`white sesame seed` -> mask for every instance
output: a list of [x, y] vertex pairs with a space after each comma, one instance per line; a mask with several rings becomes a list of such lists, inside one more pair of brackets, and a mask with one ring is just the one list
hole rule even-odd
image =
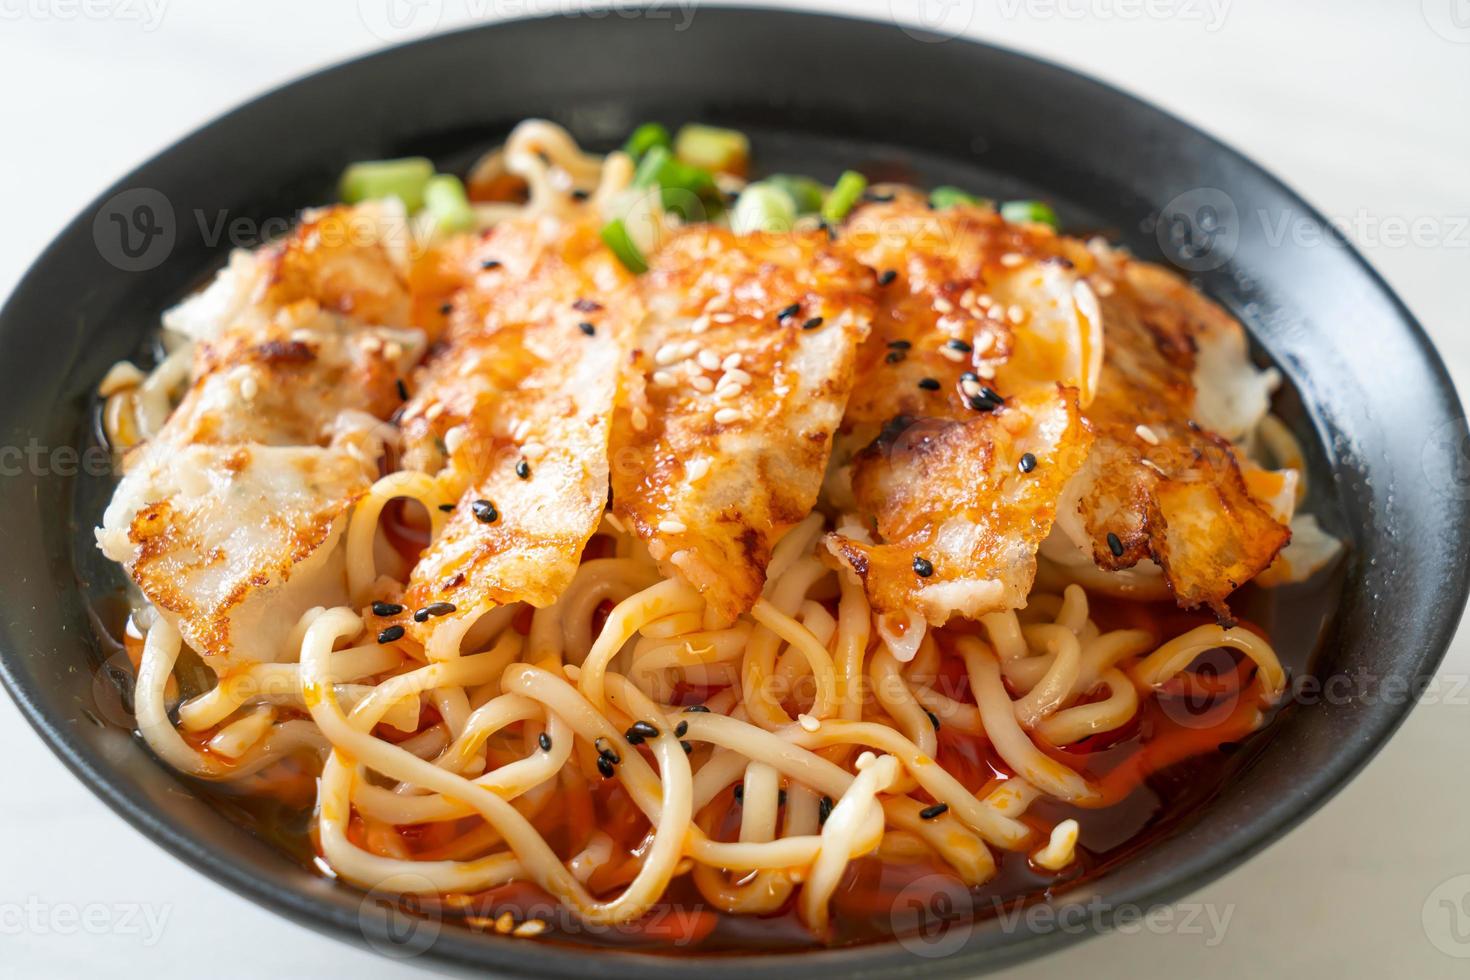
[[722, 408], [715, 413], [714, 420], [717, 424], [727, 424], [732, 423], [740, 418], [740, 412], [733, 408]]
[[636, 431], [643, 431], [647, 428], [648, 420], [646, 413], [640, 408], [634, 407], [630, 414], [631, 424]]
[[978, 306], [988, 308], [995, 305], [994, 300], [989, 294], [981, 294], [977, 299]]
[[696, 390], [702, 393], [709, 393], [714, 391], [715, 385], [714, 381], [706, 375], [697, 375], [690, 379], [690, 385]]
[[701, 334], [708, 330], [710, 323], [710, 317], [702, 315], [692, 322], [690, 329], [693, 334]]
[[687, 478], [691, 483], [700, 481], [708, 474], [711, 465], [709, 459], [704, 457], [699, 457], [689, 463], [686, 468], [686, 474]]
[[696, 340], [690, 339], [681, 343], [678, 348], [681, 358], [686, 359], [692, 357], [700, 350], [701, 346], [700, 342]]
[[1140, 424], [1135, 427], [1135, 434], [1147, 444], [1155, 446], [1159, 445], [1160, 441], [1157, 435], [1146, 425]]
[[733, 313], [725, 312], [720, 312], [711, 315], [710, 319], [714, 322], [722, 324], [727, 324], [735, 322], [737, 318]]
[[723, 383], [715, 390], [715, 397], [720, 400], [728, 400], [739, 396], [744, 391], [743, 387], [737, 384]]
[[669, 534], [681, 534], [687, 532], [687, 526], [683, 523], [677, 520], [669, 519], [664, 519], [658, 524], [657, 529], [660, 533]]
[[743, 354], [739, 352], [734, 352], [727, 356], [721, 363], [721, 368], [727, 372], [735, 369], [739, 367], [743, 360]]
[[797, 719], [802, 729], [810, 733], [813, 733], [819, 730], [821, 724], [819, 720], [805, 713], [800, 713]]
[[1006, 314], [1007, 319], [1013, 324], [1019, 325], [1024, 322], [1026, 314], [1024, 309], [1019, 304], [1013, 304], [1007, 309]]
[[522, 450], [522, 455], [527, 459], [533, 461], [538, 459], [545, 455], [546, 449], [542, 444], [534, 442], [528, 442], [523, 445]]
[[450, 455], [454, 455], [463, 443], [466, 437], [466, 433], [463, 426], [456, 426], [447, 431], [444, 435], [443, 440], [445, 448]]
[[941, 297], [934, 301], [934, 308], [942, 314], [949, 314], [954, 312], [954, 305], [948, 300]]
[[1105, 279], [1099, 279], [1092, 283], [1093, 290], [1099, 297], [1107, 297], [1112, 295], [1115, 291], [1115, 287], [1112, 281]]
[[652, 381], [655, 387], [666, 388], [674, 387], [678, 381], [672, 373], [665, 371], [656, 371], [652, 376]]
[[1024, 258], [1018, 253], [1005, 253], [1000, 258], [1000, 264], [1005, 267], [1010, 268], [1014, 268], [1019, 266], [1024, 262]]
[[512, 441], [521, 442], [526, 438], [530, 430], [530, 424], [529, 420], [522, 419], [515, 422], [511, 430], [511, 437]]
[[972, 346], [975, 353], [982, 354], [989, 350], [993, 346], [995, 339], [994, 334], [988, 332], [977, 334], [972, 341]]
[[242, 398], [248, 401], [254, 399], [258, 393], [259, 387], [257, 380], [252, 376], [247, 376], [240, 381], [239, 391]]
[[722, 379], [722, 383], [728, 382], [740, 385], [748, 385], [752, 382], [752, 378], [750, 374], [742, 369], [735, 367], [726, 370]]
[[977, 381], [967, 378], [961, 381], [961, 389], [964, 394], [969, 397], [973, 397], [978, 396], [981, 392], [981, 386]]
[[1159, 475], [1167, 478], [1167, 474], [1156, 464], [1152, 460], [1144, 459], [1140, 461]]
[[700, 351], [697, 357], [697, 361], [700, 367], [710, 371], [719, 370], [721, 366], [721, 359], [718, 354], [708, 349], [705, 349]]
[[524, 922], [519, 925], [513, 930], [512, 935], [519, 937], [528, 937], [538, 935], [546, 930], [547, 926], [543, 920], [537, 919], [532, 919]]
[[439, 417], [445, 410], [444, 403], [436, 402], [428, 408], [425, 414], [425, 418], [431, 421]]
[[994, 366], [988, 363], [982, 363], [975, 366], [974, 370], [978, 377], [987, 380], [991, 380], [995, 378], [996, 374], [996, 370]]
[[953, 362], [960, 363], [964, 362], [968, 356], [967, 354], [954, 348], [946, 346], [939, 349], [940, 354]]
[[670, 343], [662, 346], [656, 351], [654, 359], [656, 364], [660, 366], [669, 366], [683, 359], [679, 347], [674, 344]]

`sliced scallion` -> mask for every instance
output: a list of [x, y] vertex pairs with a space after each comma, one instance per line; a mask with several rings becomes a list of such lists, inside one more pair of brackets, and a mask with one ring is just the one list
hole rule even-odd
[[464, 186], [458, 177], [448, 174], [440, 174], [431, 178], [425, 186], [423, 193], [424, 207], [433, 217], [438, 231], [446, 233], [464, 232], [473, 229], [475, 222], [475, 213], [468, 200]]
[[681, 128], [674, 141], [674, 154], [683, 163], [712, 172], [743, 176], [747, 172], [750, 158], [750, 143], [748, 137], [739, 131], [691, 123]]
[[941, 186], [932, 190], [929, 199], [931, 206], [941, 210], [960, 205], [977, 205], [983, 200], [955, 186]]
[[1059, 229], [1059, 222], [1056, 214], [1050, 206], [1041, 201], [1008, 201], [1001, 205], [1000, 210], [1001, 215], [1006, 221], [1014, 223], [1035, 223], [1048, 225], [1054, 229]]
[[867, 187], [867, 179], [855, 171], [846, 171], [841, 176], [826, 197], [821, 209], [821, 217], [830, 224], [835, 224], [843, 220], [851, 211], [862, 196]]
[[649, 122], [641, 125], [630, 135], [624, 146], [624, 151], [636, 161], [641, 160], [648, 151], [656, 147], [671, 148], [672, 138], [667, 128], [658, 122]]
[[826, 187], [812, 178], [796, 175], [777, 174], [765, 179], [762, 183], [774, 186], [784, 191], [791, 199], [798, 214], [816, 213], [821, 209], [826, 193]]
[[649, 269], [643, 254], [632, 238], [624, 222], [620, 219], [615, 219], [601, 229], [600, 236], [607, 246], [628, 270], [636, 274], [642, 274]]
[[706, 220], [721, 208], [718, 188], [709, 172], [675, 159], [667, 148], [655, 146], [645, 154], [635, 173], [633, 186], [640, 188], [660, 187], [663, 207], [680, 215], [684, 221]]
[[731, 227], [738, 234], [748, 234], [758, 232], [782, 232], [791, 230], [797, 215], [797, 208], [789, 194], [780, 187], [768, 182], [759, 182], [747, 186], [741, 193], [731, 215]]
[[434, 165], [430, 160], [420, 157], [358, 162], [347, 167], [339, 180], [339, 196], [345, 203], [354, 204], [369, 200], [397, 197], [410, 212], [417, 211], [423, 204], [425, 187], [434, 174]]

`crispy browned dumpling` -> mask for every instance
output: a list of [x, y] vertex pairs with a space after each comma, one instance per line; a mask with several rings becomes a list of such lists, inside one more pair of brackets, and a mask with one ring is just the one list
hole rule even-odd
[[1148, 558], [1159, 565], [1176, 600], [1183, 606], [1207, 606], [1227, 618], [1226, 596], [1265, 569], [1290, 539], [1290, 530], [1274, 518], [1265, 503], [1250, 494], [1231, 443], [1197, 422], [1196, 351], [1221, 335], [1238, 335], [1241, 328], [1227, 313], [1162, 268], [1104, 252], [1098, 272], [1106, 335], [1106, 354], [1099, 392], [1086, 414], [1096, 434], [1093, 453], [1071, 493], [1097, 566], [1110, 570], [1126, 569]]
[[396, 264], [376, 241], [325, 233], [348, 224], [376, 225], [378, 208], [335, 209], [301, 226], [275, 247], [234, 258], [214, 284], [179, 308], [174, 319], [198, 340], [190, 389], [156, 437], [128, 453], [123, 476], [97, 536], [104, 553], [123, 564], [149, 600], [176, 623], [190, 646], [219, 666], [282, 655], [286, 631], [308, 607], [345, 601], [337, 545], [350, 507], [375, 479], [383, 449], [383, 422], [401, 403], [396, 386], [422, 352], [421, 334], [399, 328], [398, 321], [364, 322], [356, 316], [397, 317], [408, 305]]
[[821, 232], [739, 236], [717, 227], [695, 226], [675, 233], [659, 252], [641, 284], [648, 317], [639, 338], [626, 394], [614, 418], [612, 480], [615, 515], [648, 544], [651, 554], [669, 574], [677, 574], [703, 594], [715, 616], [726, 621], [748, 608], [761, 593], [773, 542], [812, 510], [851, 385], [855, 350], [870, 329], [872, 274], [836, 249]]
[[841, 564], [861, 577], [875, 613], [904, 621], [911, 609], [935, 626], [955, 615], [971, 618], [1023, 605], [1033, 580], [1038, 546], [1051, 530], [1059, 495], [1085, 459], [1091, 440], [1076, 405], [1074, 390], [1054, 386], [1049, 392], [1039, 388], [1012, 399], [994, 413], [973, 413], [965, 420], [899, 418], [891, 421], [880, 437], [854, 459], [853, 492], [861, 514], [872, 519], [879, 544], [854, 529], [828, 536], [828, 548]]
[[414, 568], [405, 601], [416, 607], [438, 602], [454, 603], [460, 616], [475, 616], [492, 606], [518, 601], [549, 605], [569, 584], [585, 544], [600, 523], [608, 495], [608, 435], [619, 372], [641, 312], [632, 278], [598, 239], [594, 224], [530, 218], [499, 225], [470, 255], [472, 283], [458, 298], [442, 348], [415, 379], [418, 392], [402, 415], [406, 465], [442, 475], [459, 502], [445, 529]]
[[336, 206], [312, 211], [285, 239], [261, 251], [267, 265], [268, 283], [264, 298], [269, 305], [283, 307], [299, 301], [312, 302], [324, 310], [349, 316], [361, 323], [408, 326], [411, 307], [407, 277], [407, 257], [411, 249], [406, 222], [383, 219], [384, 206], [372, 203], [360, 207]]

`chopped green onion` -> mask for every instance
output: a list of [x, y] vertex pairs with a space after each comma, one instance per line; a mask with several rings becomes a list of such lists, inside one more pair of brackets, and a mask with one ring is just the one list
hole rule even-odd
[[660, 187], [662, 205], [668, 210], [673, 211], [686, 221], [706, 220], [722, 206], [718, 188], [709, 172], [674, 159], [667, 148], [655, 146], [646, 153], [635, 172], [632, 186], [640, 188]]
[[636, 161], [641, 160], [648, 151], [656, 147], [670, 148], [673, 142], [666, 126], [656, 122], [649, 122], [641, 125], [631, 134], [624, 146], [624, 151]]
[[436, 226], [439, 231], [448, 233], [468, 231], [475, 226], [475, 213], [468, 200], [464, 186], [458, 177], [448, 174], [439, 174], [428, 180], [423, 192], [424, 207], [434, 217]]
[[797, 208], [789, 194], [779, 187], [767, 182], [759, 182], [748, 186], [742, 191], [731, 215], [731, 225], [736, 234], [748, 234], [756, 232], [782, 232], [791, 230], [797, 215]]
[[762, 183], [774, 186], [784, 191], [791, 198], [798, 214], [816, 213], [820, 210], [826, 194], [826, 188], [816, 180], [803, 176], [778, 174], [764, 179]]
[[940, 186], [931, 191], [929, 200], [932, 207], [941, 210], [960, 205], [975, 205], [983, 202], [980, 198], [954, 186]]
[[1016, 223], [1036, 223], [1048, 225], [1054, 229], [1059, 229], [1059, 221], [1053, 209], [1048, 205], [1039, 201], [1009, 201], [1001, 205], [1000, 214], [1006, 221]]
[[716, 173], [724, 173], [742, 176], [747, 172], [750, 158], [750, 142], [746, 135], [738, 131], [697, 124], [692, 124], [681, 127], [674, 141], [675, 156], [683, 163]]
[[425, 187], [434, 173], [434, 165], [430, 160], [420, 157], [389, 160], [357, 162], [347, 167], [339, 181], [339, 196], [345, 203], [354, 204], [364, 201], [392, 197], [398, 197], [410, 212], [418, 210], [423, 204]]
[[843, 220], [858, 202], [867, 187], [867, 179], [855, 171], [847, 171], [842, 174], [825, 200], [821, 209], [821, 217], [830, 224], [835, 224]]
[[602, 240], [627, 269], [635, 274], [642, 274], [649, 269], [643, 254], [632, 238], [624, 222], [620, 219], [615, 219], [603, 227], [600, 233]]

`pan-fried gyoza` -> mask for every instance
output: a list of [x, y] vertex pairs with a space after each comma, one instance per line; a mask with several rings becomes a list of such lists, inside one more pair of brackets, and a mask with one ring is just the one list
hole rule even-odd
[[573, 937], [590, 924], [606, 942], [738, 947], [742, 916], [760, 916], [775, 945], [848, 943], [884, 934], [873, 911], [907, 887], [995, 888], [1008, 861], [1060, 889], [1095, 866], [1094, 811], [1141, 804], [1157, 771], [1221, 751], [1265, 725], [1288, 680], [1264, 629], [1241, 614], [1241, 587], [1299, 584], [1331, 562], [1340, 546], [1299, 505], [1306, 491], [1301, 449], [1269, 407], [1279, 376], [1252, 364], [1241, 325], [1179, 278], [1101, 241], [1068, 237], [1040, 201], [988, 202], [960, 189], [873, 184], [851, 170], [829, 185], [785, 173], [750, 181], [749, 140], [730, 129], [646, 125], [606, 156], [584, 152], [560, 126], [528, 120], [461, 179], [420, 158], [353, 164], [342, 176], [341, 203], [311, 212], [281, 241], [233, 255], [211, 284], [163, 315], [165, 357], [148, 373], [120, 364], [103, 383], [102, 420], [123, 472], [96, 538], [132, 581], [126, 644], [135, 661], [137, 728], [164, 762], [215, 785], [307, 805], [319, 865], [358, 887], [416, 895], [473, 930]]

